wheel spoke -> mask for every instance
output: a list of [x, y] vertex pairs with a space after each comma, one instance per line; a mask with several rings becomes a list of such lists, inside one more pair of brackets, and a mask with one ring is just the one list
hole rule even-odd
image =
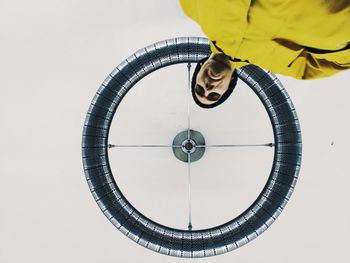
[[137, 148], [137, 147], [141, 148], [145, 147], [143, 148], [180, 148], [183, 146], [179, 145], [120, 145], [108, 144], [108, 148], [126, 148], [130, 147], [131, 148]]
[[192, 221], [191, 204], [191, 155], [192, 154], [188, 153], [188, 207], [189, 211], [188, 226], [188, 230], [191, 231], [192, 229]]
[[187, 65], [187, 74], [188, 86], [187, 90], [188, 94], [187, 99], [188, 116], [188, 121], [187, 138], [189, 141], [190, 137], [190, 129], [191, 125], [190, 120], [190, 109], [191, 91], [191, 65], [190, 61]]
[[276, 145], [273, 143], [267, 143], [265, 144], [233, 144], [225, 145], [227, 144], [220, 145], [222, 144], [214, 145], [196, 145], [196, 147], [201, 148], [206, 148], [213, 147], [211, 148], [218, 147], [273, 147]]

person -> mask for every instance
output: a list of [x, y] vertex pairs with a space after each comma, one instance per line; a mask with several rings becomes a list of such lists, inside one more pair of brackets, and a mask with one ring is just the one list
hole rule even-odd
[[198, 63], [192, 78], [192, 92], [195, 103], [204, 108], [213, 108], [224, 102], [233, 91], [237, 78], [237, 68], [250, 64], [254, 64], [271, 72], [304, 80], [328, 77], [350, 68], [350, 0], [314, 0], [310, 1], [300, 0], [180, 0], [180, 4], [185, 14], [200, 25], [202, 30], [209, 39], [212, 54]]

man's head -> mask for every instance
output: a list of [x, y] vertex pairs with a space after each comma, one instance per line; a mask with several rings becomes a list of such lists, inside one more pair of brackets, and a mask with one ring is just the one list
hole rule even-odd
[[203, 108], [213, 108], [224, 102], [229, 96], [232, 92], [236, 85], [237, 79], [237, 75], [236, 71], [232, 66], [228, 57], [224, 54], [211, 54], [210, 56], [198, 62], [192, 78], [192, 86], [191, 84], [192, 95], [197, 105]]

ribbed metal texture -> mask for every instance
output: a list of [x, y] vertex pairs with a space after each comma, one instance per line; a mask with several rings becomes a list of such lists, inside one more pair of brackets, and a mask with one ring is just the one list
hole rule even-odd
[[254, 239], [268, 228], [276, 219], [286, 205], [292, 193], [296, 183], [300, 167], [302, 146], [301, 133], [296, 111], [286, 91], [275, 75], [253, 65], [247, 66], [238, 70], [239, 78], [251, 87], [266, 108], [273, 128], [275, 143], [275, 149], [273, 166], [267, 182], [264, 188], [253, 204], [244, 211], [241, 215], [222, 225], [208, 229], [192, 231], [180, 230], [166, 227], [147, 218], [134, 208], [123, 195], [113, 177], [109, 164], [107, 139], [113, 117], [124, 95], [132, 88], [135, 83], [148, 74], [162, 67], [178, 63], [196, 62], [210, 54], [209, 42], [206, 38], [184, 37], [162, 41], [140, 50], [121, 63], [107, 78], [100, 87], [93, 99], [87, 114], [84, 126], [82, 144], [83, 165], [87, 181], [94, 198], [104, 214], [121, 232], [139, 244], [154, 251], [164, 254], [179, 257], [206, 257], [221, 254], [235, 249]]

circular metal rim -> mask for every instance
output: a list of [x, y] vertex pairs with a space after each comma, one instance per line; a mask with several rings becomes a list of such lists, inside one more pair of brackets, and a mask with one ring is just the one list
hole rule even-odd
[[269, 116], [273, 130], [275, 142], [275, 149], [273, 166], [266, 184], [254, 203], [238, 216], [230, 221], [218, 226], [207, 229], [190, 231], [171, 228], [157, 223], [146, 217], [130, 204], [120, 190], [112, 175], [108, 158], [108, 136], [111, 122], [119, 104], [127, 92], [140, 80], [145, 76], [160, 68], [170, 65], [179, 63], [196, 62], [210, 54], [209, 40], [205, 38], [191, 37], [182, 37], [163, 41], [154, 44], [140, 50], [121, 63], [106, 79], [99, 88], [90, 105], [84, 124], [82, 144], [83, 167], [90, 190], [95, 200], [106, 217], [124, 234], [139, 244], [154, 251], [164, 254], [179, 257], [206, 257], [221, 254], [235, 249], [251, 241], [263, 232], [274, 222], [288, 202], [296, 183], [300, 169], [302, 144], [300, 126], [295, 109], [286, 91], [275, 75], [254, 65], [249, 65], [237, 70], [239, 78], [252, 88], [263, 104]]

